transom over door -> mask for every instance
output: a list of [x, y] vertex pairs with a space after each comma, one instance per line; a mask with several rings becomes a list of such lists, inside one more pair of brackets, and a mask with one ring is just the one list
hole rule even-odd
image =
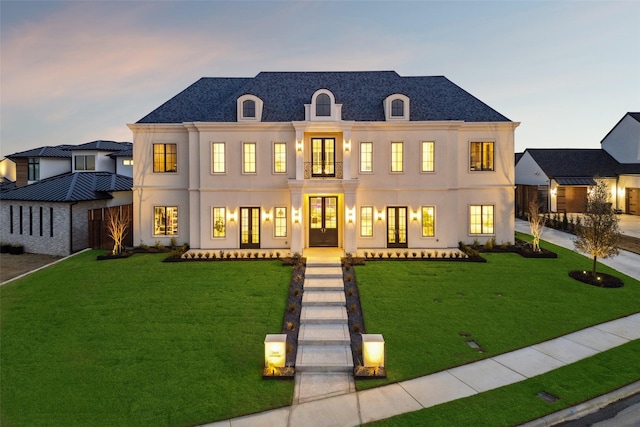
[[240, 207], [240, 248], [260, 248], [260, 207]]
[[311, 142], [312, 148], [312, 177], [335, 177], [335, 138], [312, 138]]
[[387, 248], [408, 248], [407, 235], [407, 207], [387, 207]]
[[309, 247], [338, 247], [338, 237], [337, 196], [314, 196], [309, 198]]

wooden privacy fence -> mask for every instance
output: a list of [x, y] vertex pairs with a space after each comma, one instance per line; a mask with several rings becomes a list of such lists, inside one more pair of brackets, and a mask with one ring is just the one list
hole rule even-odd
[[101, 208], [88, 210], [88, 241], [89, 247], [96, 249], [103, 249], [110, 250], [113, 248], [114, 242], [109, 233], [107, 225], [108, 211], [112, 211], [115, 214], [122, 213], [123, 217], [128, 218], [128, 225], [126, 234], [123, 241], [123, 246], [128, 247], [133, 247], [133, 204]]

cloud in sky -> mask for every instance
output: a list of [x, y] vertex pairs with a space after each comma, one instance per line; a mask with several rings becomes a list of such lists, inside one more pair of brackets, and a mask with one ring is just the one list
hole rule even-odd
[[594, 146], [627, 111], [640, 111], [640, 53], [636, 46], [639, 35], [640, 2], [408, 2], [230, 1], [82, 1], [15, 2], [1, 1], [1, 151], [3, 155], [42, 145], [77, 144], [96, 139], [131, 140], [126, 124], [136, 121], [202, 76], [248, 77], [263, 71], [396, 70], [400, 75], [444, 75], [514, 121], [523, 122], [516, 132], [517, 148], [548, 146]]

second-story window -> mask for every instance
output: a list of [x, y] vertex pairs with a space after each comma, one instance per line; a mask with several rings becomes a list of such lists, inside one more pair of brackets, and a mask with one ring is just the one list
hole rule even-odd
[[434, 142], [430, 141], [422, 141], [421, 164], [421, 172], [434, 172]]
[[287, 173], [287, 168], [286, 155], [287, 157], [286, 148], [286, 143], [280, 142], [275, 142], [273, 148], [274, 146], [274, 173]]
[[403, 172], [403, 142], [391, 142], [391, 172]]
[[212, 145], [212, 172], [215, 173], [221, 173], [221, 174], [226, 172], [225, 159], [225, 144], [222, 142], [213, 142]]
[[168, 173], [177, 172], [177, 144], [153, 144], [153, 173]]
[[372, 150], [373, 146], [372, 142], [360, 142], [360, 172], [369, 173], [373, 172], [373, 152]]
[[335, 176], [335, 138], [312, 138], [311, 142], [312, 144], [312, 176], [319, 177], [331, 177]]
[[316, 116], [324, 116], [328, 117], [331, 116], [331, 100], [328, 94], [322, 93], [317, 96], [316, 101]]
[[29, 159], [28, 157], [28, 180], [31, 181], [37, 181], [40, 179], [39, 170], [39, 158], [30, 157]]
[[494, 142], [471, 142], [470, 147], [470, 171], [494, 171]]
[[256, 173], [256, 144], [247, 142], [243, 144], [243, 173], [248, 174], [252, 174]]
[[79, 170], [91, 171], [95, 170], [95, 155], [79, 155], [75, 157], [75, 170], [81, 171]]

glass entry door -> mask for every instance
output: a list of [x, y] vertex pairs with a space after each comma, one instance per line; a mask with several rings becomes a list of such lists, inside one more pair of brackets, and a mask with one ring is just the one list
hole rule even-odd
[[387, 207], [387, 248], [408, 248], [407, 237], [407, 207]]
[[338, 247], [338, 239], [337, 196], [314, 196], [309, 198], [309, 247]]
[[240, 207], [240, 248], [260, 248], [260, 207]]
[[335, 138], [312, 138], [311, 142], [312, 148], [312, 177], [335, 177]]

